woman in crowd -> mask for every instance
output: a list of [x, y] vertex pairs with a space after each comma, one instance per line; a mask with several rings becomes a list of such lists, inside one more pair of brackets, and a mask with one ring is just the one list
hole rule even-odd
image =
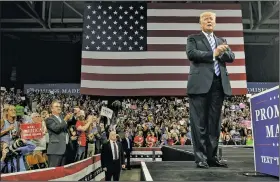
[[16, 110], [14, 106], [12, 105], [5, 105], [3, 111], [3, 117], [1, 120], [1, 141], [7, 142], [10, 146], [12, 144], [15, 136], [19, 136], [19, 124], [16, 120]]
[[93, 122], [92, 123], [89, 127], [87, 134], [88, 147], [87, 152], [87, 157], [90, 157], [94, 155], [95, 153], [95, 148], [96, 138], [100, 138], [100, 135], [97, 128], [96, 123], [97, 119], [95, 115], [93, 118]]

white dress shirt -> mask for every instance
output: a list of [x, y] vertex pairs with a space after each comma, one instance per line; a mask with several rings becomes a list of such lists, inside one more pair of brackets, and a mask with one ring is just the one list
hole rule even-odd
[[[113, 160], [115, 160], [119, 159], [119, 152], [117, 151], [119, 151], [117, 142], [115, 142], [115, 146], [114, 147], [114, 143], [111, 139], [110, 142], [111, 148], [112, 150]], [[114, 152], [115, 147], [116, 149], [117, 156], [115, 156], [115, 150]]]
[[126, 138], [126, 140], [128, 144], [128, 149], [131, 149], [130, 142], [129, 138]]
[[[209, 34], [203, 31], [202, 32], [206, 37], [210, 45], [209, 37], [209, 35], [211, 39], [214, 39], [212, 40], [216, 42], [216, 40], [215, 40], [213, 32]], [[214, 51], [213, 53], [213, 60], [215, 61], [216, 60], [214, 55]]]

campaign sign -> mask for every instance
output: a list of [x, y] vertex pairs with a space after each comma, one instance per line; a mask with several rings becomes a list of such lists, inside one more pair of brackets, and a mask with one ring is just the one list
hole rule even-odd
[[53, 93], [51, 94], [57, 93], [75, 95], [79, 95], [80, 93], [80, 84], [62, 83], [58, 83], [56, 84], [24, 84], [24, 92], [25, 94], [29, 94], [30, 92], [43, 93]]
[[254, 143], [254, 153], [255, 167], [255, 171], [260, 173], [267, 174], [279, 177], [279, 86], [277, 86], [255, 95], [251, 97], [250, 102], [251, 100], [251, 109], [252, 123]]
[[22, 124], [20, 125], [21, 133], [21, 138], [24, 139], [39, 139], [43, 137], [42, 128], [42, 123], [29, 123], [31, 124], [27, 123], [29, 124]]
[[109, 117], [107, 118], [111, 119], [113, 114], [113, 110], [112, 110], [108, 108], [103, 106], [101, 109], [101, 115], [104, 116]]
[[248, 93], [251, 94], [259, 93], [266, 90], [274, 87], [280, 84], [277, 82], [247, 82], [247, 85]]

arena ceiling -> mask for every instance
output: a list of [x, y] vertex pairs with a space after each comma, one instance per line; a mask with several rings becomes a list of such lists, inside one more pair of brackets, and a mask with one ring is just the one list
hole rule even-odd
[[[2, 2], [1, 29], [4, 36], [16, 39], [22, 39], [26, 38], [33, 39], [38, 39], [48, 41], [70, 41], [74, 43], [81, 41], [82, 30], [84, 2], [62, 1], [52, 1], [54, 2], [44, 1], [39, 2], [31, 1], [27, 1], [25, 2]], [[264, 1], [262, 2], [241, 2], [243, 16], [244, 38], [245, 44], [250, 45], [270, 45], [279, 44], [279, 1]], [[204, 3], [202, 2], [192, 2], [195, 3]], [[191, 3], [189, 0], [187, 3]]]

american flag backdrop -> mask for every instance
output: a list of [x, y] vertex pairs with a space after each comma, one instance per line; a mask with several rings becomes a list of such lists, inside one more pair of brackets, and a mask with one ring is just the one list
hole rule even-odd
[[188, 35], [200, 32], [199, 15], [205, 11], [211, 11], [216, 13], [217, 19], [217, 24], [215, 30], [215, 35], [225, 38], [235, 54], [236, 59], [232, 64], [227, 64], [232, 90], [235, 95], [247, 93], [246, 74], [243, 31], [241, 6], [238, 4], [232, 4], [166, 3], [128, 2], [94, 2], [86, 4], [84, 15], [82, 55], [81, 76], [81, 93], [89, 95], [118, 96], [181, 96], [186, 95], [187, 82], [190, 65], [186, 53], [186, 45]]

